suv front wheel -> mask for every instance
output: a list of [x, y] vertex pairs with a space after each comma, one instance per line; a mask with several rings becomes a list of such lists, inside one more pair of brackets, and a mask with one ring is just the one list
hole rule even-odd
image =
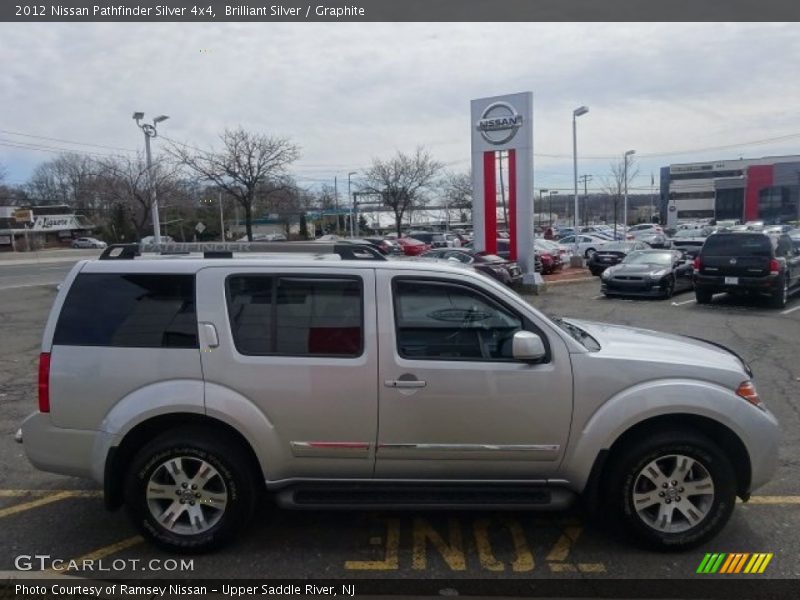
[[678, 551], [694, 547], [713, 537], [728, 521], [735, 504], [735, 476], [730, 462], [714, 443], [700, 434], [678, 430], [660, 433], [637, 441], [623, 449], [612, 466], [606, 495], [625, 529], [644, 545], [662, 550]]
[[232, 538], [252, 516], [256, 501], [257, 479], [248, 467], [251, 463], [246, 454], [238, 445], [210, 429], [200, 428], [181, 428], [166, 432], [143, 447], [133, 460], [126, 477], [125, 498], [127, 510], [134, 524], [145, 537], [164, 549], [175, 552], [198, 553], [216, 549]]

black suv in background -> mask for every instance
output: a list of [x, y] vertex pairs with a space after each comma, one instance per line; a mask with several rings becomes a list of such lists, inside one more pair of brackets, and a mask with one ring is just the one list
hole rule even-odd
[[714, 293], [721, 292], [767, 294], [774, 307], [781, 308], [786, 305], [789, 294], [800, 289], [800, 250], [794, 248], [790, 237], [786, 234], [774, 235], [757, 232], [727, 232], [714, 234], [708, 237], [694, 262], [694, 279], [696, 300], [698, 304], [710, 303]]

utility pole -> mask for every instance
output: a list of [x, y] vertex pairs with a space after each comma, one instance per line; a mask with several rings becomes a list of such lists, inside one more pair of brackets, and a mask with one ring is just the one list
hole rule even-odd
[[151, 202], [151, 216], [153, 224], [154, 236], [154, 244], [161, 244], [161, 238], [159, 214], [158, 203], [154, 181], [152, 173], [152, 159], [151, 154], [150, 139], [157, 136], [157, 124], [169, 118], [166, 114], [155, 117], [152, 124], [140, 123], [144, 116], [144, 112], [135, 112], [132, 117], [136, 122], [137, 126], [141, 129], [145, 137], [146, 162], [147, 166], [148, 182], [150, 190]]
[[334, 182], [334, 191], [335, 213], [335, 230], [337, 236], [340, 232], [339, 221], [339, 216], [338, 209], [339, 211], [338, 196], [338, 191], [337, 178], [335, 175]]
[[223, 209], [223, 203], [222, 190], [220, 189], [218, 193], [219, 207], [220, 224], [221, 230], [221, 242], [225, 242], [224, 216]]
[[584, 186], [584, 200], [583, 217], [584, 225], [588, 225], [588, 188], [587, 183], [592, 180], [593, 176], [585, 174], [578, 178], [583, 182]]

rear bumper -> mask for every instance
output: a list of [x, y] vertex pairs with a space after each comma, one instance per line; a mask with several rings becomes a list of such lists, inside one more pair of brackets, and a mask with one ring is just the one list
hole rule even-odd
[[695, 288], [702, 291], [719, 292], [729, 292], [746, 291], [760, 293], [772, 293], [777, 289], [781, 289], [784, 279], [783, 275], [770, 275], [762, 277], [738, 277], [738, 284], [725, 284], [725, 276], [695, 274], [693, 277]]
[[27, 417], [21, 427], [24, 450], [30, 462], [39, 470], [92, 479], [102, 483], [102, 466], [93, 464], [94, 451], [99, 440], [100, 432], [85, 430], [66, 429], [53, 426], [49, 414], [36, 412]]

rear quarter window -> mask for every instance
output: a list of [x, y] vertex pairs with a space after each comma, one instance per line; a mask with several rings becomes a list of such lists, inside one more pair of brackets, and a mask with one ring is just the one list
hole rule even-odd
[[772, 257], [773, 245], [769, 237], [760, 234], [756, 235], [737, 234], [723, 235], [716, 234], [707, 238], [702, 249], [702, 254], [709, 256], [751, 256]]
[[178, 274], [102, 273], [82, 273], [77, 276], [68, 293], [57, 322], [53, 343], [57, 345], [150, 348], [198, 348], [194, 276]]

